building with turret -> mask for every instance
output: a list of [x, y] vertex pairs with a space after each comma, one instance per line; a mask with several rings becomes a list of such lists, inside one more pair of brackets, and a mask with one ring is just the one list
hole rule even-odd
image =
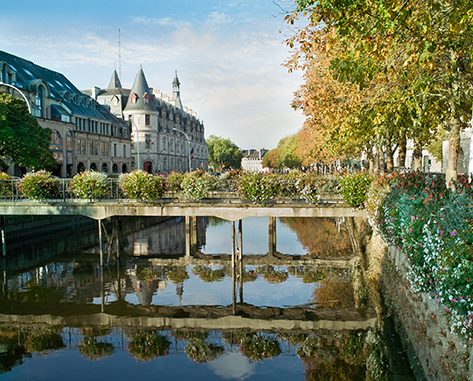
[[196, 114], [182, 104], [180, 93], [180, 82], [176, 72], [172, 85], [172, 98], [159, 91], [149, 87], [142, 66], [140, 65], [131, 89], [123, 89], [116, 71], [114, 71], [108, 89], [102, 89], [95, 87], [86, 92], [100, 104], [108, 107], [111, 113], [127, 122], [130, 127], [132, 140], [133, 169], [142, 169], [150, 173], [156, 173], [167, 174], [173, 171], [185, 171], [208, 167], [208, 151], [204, 136], [204, 124], [196, 118]]
[[[108, 173], [130, 172], [131, 166], [131, 144], [128, 124], [122, 119], [110, 112], [108, 107], [101, 106], [95, 100], [81, 92], [61, 73], [45, 68], [25, 59], [0, 51], [0, 90], [22, 98], [26, 101], [31, 114], [35, 117], [41, 127], [51, 129], [52, 134], [50, 147], [59, 166], [53, 174], [62, 177], [70, 177], [85, 170], [93, 170]], [[19, 176], [25, 173], [27, 169], [18, 167], [14, 163], [10, 163], [7, 170], [9, 174]]]

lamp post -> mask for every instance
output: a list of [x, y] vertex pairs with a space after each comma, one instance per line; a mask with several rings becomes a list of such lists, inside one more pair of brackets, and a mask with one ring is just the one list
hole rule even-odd
[[186, 137], [188, 144], [188, 156], [189, 172], [191, 171], [191, 155], [190, 151], [191, 151], [190, 139], [188, 135], [181, 130], [179, 130], [175, 128], [173, 128], [173, 130], [181, 133]]
[[22, 96], [26, 103], [28, 108], [29, 113], [31, 114], [31, 108], [28, 100], [25, 94], [18, 88], [14, 86], [0, 81], [0, 85], [1, 85], [12, 88], [13, 89], [20, 93], [21, 97]]

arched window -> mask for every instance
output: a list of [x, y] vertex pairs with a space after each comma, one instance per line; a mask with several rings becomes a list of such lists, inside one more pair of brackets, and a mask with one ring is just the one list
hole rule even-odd
[[101, 172], [106, 173], [108, 173], [108, 165], [105, 163], [103, 163], [101, 168]]
[[118, 173], [118, 166], [115, 162], [112, 167], [112, 172], [114, 173]]
[[85, 166], [81, 161], [77, 166], [77, 173], [81, 173], [85, 171]]
[[97, 171], [97, 165], [95, 163], [91, 163], [90, 168], [91, 171]]
[[51, 135], [51, 141], [50, 148], [57, 162], [61, 164], [63, 161], [63, 144], [62, 139], [60, 134], [57, 130], [53, 130], [52, 134]]
[[122, 173], [127, 173], [127, 166], [128, 165], [124, 164], [122, 166]]

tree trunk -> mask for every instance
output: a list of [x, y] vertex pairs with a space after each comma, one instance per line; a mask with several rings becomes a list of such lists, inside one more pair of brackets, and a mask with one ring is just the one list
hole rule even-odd
[[371, 173], [372, 173], [373, 167], [373, 155], [372, 148], [371, 148], [366, 151], [367, 161], [367, 163], [366, 170]]
[[422, 151], [423, 149], [422, 144], [420, 141], [414, 140], [414, 150], [413, 154], [414, 158], [414, 171], [422, 170]]
[[386, 163], [387, 167], [387, 171], [388, 173], [392, 173], [394, 169], [394, 153], [392, 149], [388, 149], [387, 154], [387, 159]]
[[406, 159], [407, 153], [407, 139], [405, 134], [402, 134], [401, 138], [399, 142], [399, 149], [398, 162], [398, 166], [399, 170], [401, 170], [405, 168]]
[[460, 138], [461, 122], [459, 117], [452, 117], [450, 122], [449, 141], [448, 160], [448, 164], [446, 174], [446, 182], [448, 187], [456, 191], [457, 171], [457, 164], [460, 148]]

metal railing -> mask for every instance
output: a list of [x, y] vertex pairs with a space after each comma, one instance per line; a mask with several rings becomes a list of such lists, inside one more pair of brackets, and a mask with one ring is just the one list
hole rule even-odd
[[[85, 198], [85, 200], [93, 201], [136, 202], [136, 200], [127, 197], [120, 186], [119, 182], [117, 178], [108, 178], [106, 190], [102, 195], [89, 198]], [[251, 201], [243, 200], [235, 188], [230, 186], [228, 189], [216, 190], [210, 190], [204, 199], [199, 202], [204, 203], [213, 203], [217, 202], [230, 203], [252, 203]], [[0, 202], [18, 202], [30, 199], [22, 195], [19, 189], [20, 179], [12, 179], [10, 180], [0, 180]], [[57, 179], [59, 183], [59, 188], [57, 193], [52, 197], [41, 199], [43, 201], [56, 202], [60, 202], [84, 200], [84, 198], [78, 197], [73, 191], [70, 186], [72, 179], [68, 178], [64, 179]], [[165, 192], [162, 198], [154, 200], [156, 202], [165, 202], [169, 203], [176, 202], [191, 202], [191, 199], [187, 199], [182, 191], [174, 191], [170, 190]], [[306, 204], [305, 200], [296, 194], [290, 197], [279, 197], [267, 203], [271, 204]], [[343, 204], [342, 198], [338, 195], [322, 195], [320, 203]]]

